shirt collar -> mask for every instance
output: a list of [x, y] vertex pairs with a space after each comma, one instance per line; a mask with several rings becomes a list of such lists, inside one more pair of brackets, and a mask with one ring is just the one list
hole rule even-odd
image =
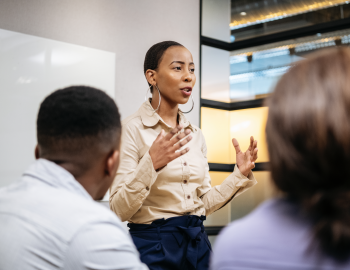
[[46, 184], [55, 188], [59, 188], [67, 190], [80, 195], [88, 199], [92, 200], [92, 198], [79, 182], [75, 179], [73, 175], [63, 168], [55, 163], [45, 159], [38, 159], [35, 163], [31, 165], [27, 171], [22, 176], [28, 176], [36, 179]]
[[[148, 127], [152, 127], [156, 125], [160, 122], [161, 122], [165, 125], [170, 128], [173, 128], [166, 123], [165, 123], [163, 119], [159, 116], [157, 112], [154, 112], [153, 107], [152, 108], [150, 101], [152, 100], [148, 99], [150, 100], [145, 101], [140, 108], [139, 111], [143, 125], [147, 126]], [[186, 118], [184, 114], [179, 109], [178, 114], [179, 120], [179, 124], [182, 124], [184, 128], [188, 128], [192, 130], [192, 132], [195, 132], [196, 130]]]

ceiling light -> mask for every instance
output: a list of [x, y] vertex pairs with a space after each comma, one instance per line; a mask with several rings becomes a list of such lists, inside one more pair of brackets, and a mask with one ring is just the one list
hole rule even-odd
[[[291, 2], [295, 2], [295, 4], [275, 5], [270, 8], [272, 9], [259, 11], [258, 14], [255, 12], [247, 14], [246, 12], [242, 12], [234, 14], [231, 18], [235, 18], [230, 24], [230, 29], [234, 30], [257, 24], [268, 22], [292, 16], [331, 7], [338, 5], [346, 4], [350, 4], [350, 1], [338, 0], [317, 0], [319, 1], [311, 0], [301, 0], [297, 1], [288, 1]], [[240, 13], [241, 17], [237, 16]]]

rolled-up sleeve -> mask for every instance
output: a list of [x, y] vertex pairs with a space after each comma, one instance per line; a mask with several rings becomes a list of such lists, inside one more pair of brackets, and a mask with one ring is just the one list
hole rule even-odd
[[110, 207], [122, 221], [127, 221], [138, 211], [149, 194], [153, 184], [156, 180], [158, 175], [162, 170], [155, 172], [152, 161], [148, 149], [142, 158], [140, 156], [140, 152], [138, 148], [137, 138], [135, 138], [137, 131], [132, 131], [130, 127], [126, 125], [127, 126], [123, 126], [120, 156], [120, 163], [116, 177], [111, 187], [110, 194]]
[[211, 182], [209, 171], [209, 166], [207, 162], [207, 149], [204, 137], [203, 135], [202, 138], [203, 142], [202, 147], [202, 152], [204, 157], [206, 161], [205, 173], [205, 177], [203, 181], [203, 185], [198, 189], [198, 195], [201, 199], [204, 204], [206, 215], [207, 216], [211, 214], [225, 205], [233, 199], [233, 198], [238, 196], [256, 184], [258, 184], [251, 170], [246, 178], [240, 171], [236, 165], [234, 171], [219, 185], [212, 187]]

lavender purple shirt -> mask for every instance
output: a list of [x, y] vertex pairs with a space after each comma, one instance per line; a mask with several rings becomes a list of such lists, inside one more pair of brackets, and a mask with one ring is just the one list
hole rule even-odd
[[298, 270], [307, 270], [350, 269], [350, 258], [347, 262], [339, 263], [323, 254], [320, 250], [318, 245], [314, 243], [312, 238], [311, 225], [307, 218], [301, 214], [297, 206], [287, 199], [273, 199], [262, 204], [250, 214], [243, 218], [232, 223], [221, 232], [215, 243], [213, 254], [211, 260], [211, 270], [255, 270], [260, 269], [279, 270], [283, 269]]

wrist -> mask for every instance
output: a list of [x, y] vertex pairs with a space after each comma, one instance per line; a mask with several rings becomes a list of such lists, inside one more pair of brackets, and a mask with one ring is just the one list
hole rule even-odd
[[152, 164], [155, 171], [157, 171], [159, 168], [158, 164], [156, 163], [152, 155], [151, 151], [149, 151], [149, 155], [151, 159]]
[[241, 168], [238, 164], [237, 166], [242, 175], [245, 175], [243, 176], [248, 177], [249, 174], [251, 170], [250, 169], [248, 170], [243, 168], [242, 170]]

